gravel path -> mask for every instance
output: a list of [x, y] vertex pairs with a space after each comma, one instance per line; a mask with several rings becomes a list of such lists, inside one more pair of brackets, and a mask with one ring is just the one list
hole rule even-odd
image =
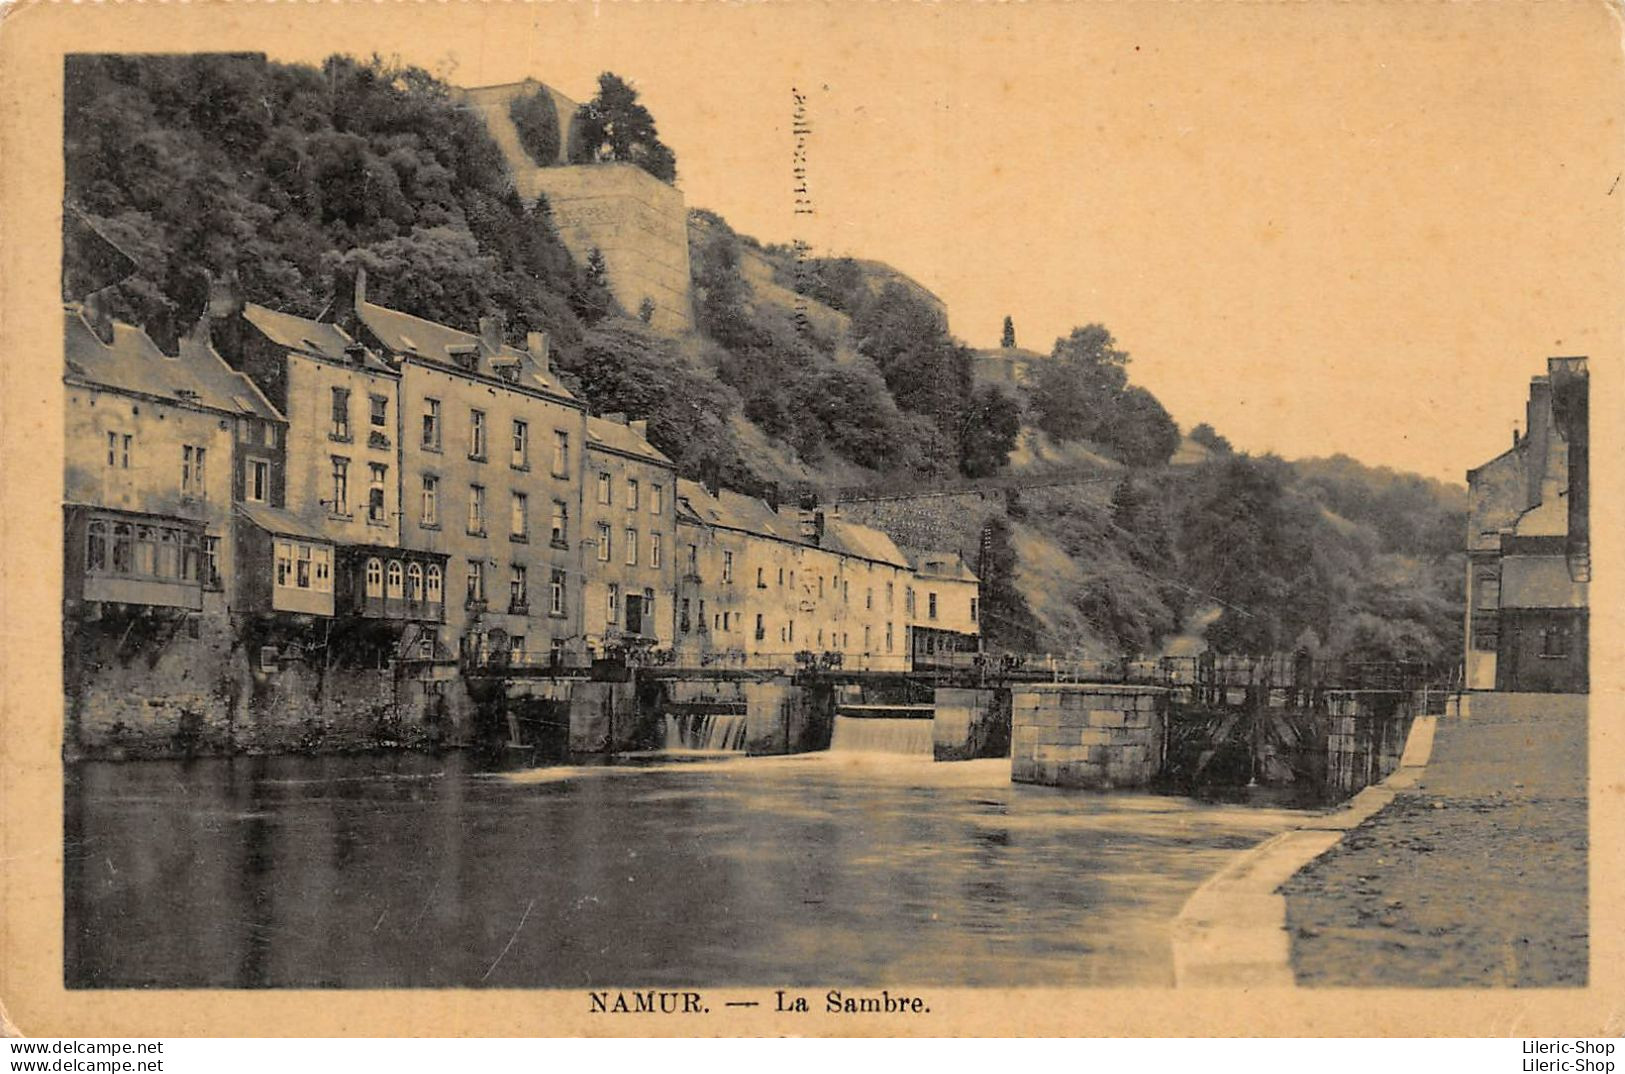
[[1587, 800], [1585, 792], [1585, 718], [1582, 710], [1512, 714], [1499, 723], [1489, 711], [1484, 722], [1441, 723], [1432, 761], [1416, 790], [1405, 793], [1284, 884], [1293, 971], [1299, 984], [1345, 987], [1525, 987], [1584, 986], [1587, 981]]

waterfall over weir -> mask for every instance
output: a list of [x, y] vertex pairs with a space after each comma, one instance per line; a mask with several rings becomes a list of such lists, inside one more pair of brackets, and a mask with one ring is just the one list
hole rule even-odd
[[745, 714], [697, 713], [665, 716], [665, 730], [664, 749], [671, 751], [693, 750], [706, 751], [741, 751], [745, 749], [746, 719]]
[[834, 721], [830, 751], [902, 754], [930, 757], [933, 753], [933, 720], [929, 718], [907, 717], [859, 717], [838, 715]]

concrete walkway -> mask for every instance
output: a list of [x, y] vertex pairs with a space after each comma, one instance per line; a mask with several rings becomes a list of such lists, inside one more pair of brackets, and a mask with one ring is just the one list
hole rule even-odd
[[1395, 986], [1466, 986], [1584, 984], [1586, 961], [1586, 698], [1563, 695], [1472, 695], [1457, 718], [1415, 720], [1400, 769], [1386, 781], [1357, 795], [1346, 808], [1268, 841], [1213, 878], [1191, 897], [1174, 926], [1176, 981], [1186, 987]]

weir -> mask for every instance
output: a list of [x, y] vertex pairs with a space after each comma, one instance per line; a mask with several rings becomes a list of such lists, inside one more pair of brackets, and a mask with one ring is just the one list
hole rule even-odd
[[746, 715], [742, 713], [667, 713], [664, 718], [664, 750], [674, 751], [744, 752], [746, 740]]
[[836, 715], [830, 748], [831, 752], [885, 753], [929, 757], [933, 755], [933, 723], [928, 705], [924, 716], [896, 716]]

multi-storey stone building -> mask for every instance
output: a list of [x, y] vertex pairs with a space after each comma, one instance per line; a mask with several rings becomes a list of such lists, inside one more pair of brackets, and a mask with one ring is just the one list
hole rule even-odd
[[400, 470], [403, 482], [401, 528], [404, 543], [447, 556], [446, 624], [462, 653], [478, 661], [502, 651], [512, 660], [562, 659], [583, 649], [582, 610], [586, 585], [572, 520], [581, 516], [581, 459], [586, 437], [586, 411], [550, 368], [546, 336], [531, 332], [525, 351], [505, 344], [499, 319], [483, 318], [477, 335], [368, 302], [364, 271], [354, 283], [353, 322], [359, 337], [400, 371]]
[[[602, 656], [617, 648], [669, 648], [677, 622], [671, 599], [675, 589], [676, 480], [673, 462], [648, 443], [646, 422], [614, 415], [587, 418], [583, 487], [583, 524], [579, 537], [584, 578], [584, 631], [588, 652]], [[557, 527], [559, 504], [554, 505], [554, 520]]]
[[1532, 378], [1524, 432], [1505, 453], [1468, 472], [1469, 497], [1465, 684], [1468, 689], [1549, 692], [1585, 692], [1588, 688], [1589, 583], [1590, 579], [1588, 371], [1585, 358], [1551, 358], [1545, 375]]

